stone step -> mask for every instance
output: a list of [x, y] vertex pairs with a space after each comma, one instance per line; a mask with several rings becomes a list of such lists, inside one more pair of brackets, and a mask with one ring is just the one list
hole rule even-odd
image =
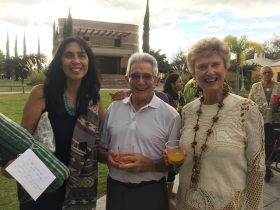
[[101, 88], [116, 89], [126, 89], [128, 88], [126, 82], [124, 78], [124, 75], [116, 74], [102, 74], [102, 79], [103, 79], [102, 83]]

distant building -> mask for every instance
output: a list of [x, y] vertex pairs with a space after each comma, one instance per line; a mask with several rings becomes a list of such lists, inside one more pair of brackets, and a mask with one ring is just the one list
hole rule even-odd
[[245, 63], [248, 64], [252, 64], [253, 62], [258, 64], [258, 66], [256, 71], [251, 71], [251, 78], [253, 78], [256, 74], [260, 74], [260, 69], [264, 66], [271, 66], [273, 70], [274, 73], [273, 80], [276, 81], [280, 82], [280, 62], [277, 62], [277, 60], [273, 60], [271, 59], [265, 58], [265, 53], [260, 53], [260, 55], [258, 55], [255, 51], [254, 58], [252, 59], [246, 60]]
[[[271, 66], [273, 70], [274, 74], [273, 79], [275, 81], [280, 82], [280, 61], [270, 59], [266, 58], [265, 57], [265, 53], [260, 53], [260, 55], [258, 55], [255, 51], [254, 57], [253, 59], [249, 59], [245, 61], [245, 64], [251, 64], [255, 63], [258, 64], [258, 65], [255, 71], [251, 70], [248, 73], [248, 75], [243, 75], [246, 76], [248, 80], [247, 83], [252, 85], [252, 80], [258, 73], [260, 76], [260, 69], [264, 66]], [[232, 82], [233, 83], [234, 83], [236, 78], [236, 74], [233, 72], [227, 72], [226, 76], [227, 80]]]
[[[125, 74], [126, 69], [129, 57], [134, 53], [139, 51], [139, 26], [137, 25], [96, 21], [87, 20], [73, 19], [73, 28], [72, 32], [74, 37], [79, 37], [86, 41], [97, 58], [99, 68], [102, 74]], [[59, 33], [58, 38], [56, 41], [54, 49], [54, 55], [63, 39], [63, 29], [66, 18], [58, 18]]]

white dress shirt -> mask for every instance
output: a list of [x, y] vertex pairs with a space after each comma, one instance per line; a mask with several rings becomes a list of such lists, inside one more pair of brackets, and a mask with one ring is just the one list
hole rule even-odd
[[[165, 142], [172, 140], [179, 140], [181, 125], [181, 118], [175, 109], [154, 95], [151, 101], [137, 112], [131, 104], [131, 96], [123, 100], [112, 103], [108, 109], [104, 117], [100, 127], [100, 135], [99, 146], [109, 150], [107, 151], [113, 150], [118, 154], [118, 146], [128, 145], [129, 144], [134, 145], [134, 153], [139, 153], [153, 160], [157, 160], [163, 157], [163, 151], [165, 148]], [[112, 179], [126, 183], [139, 183], [143, 181], [159, 180], [168, 173], [157, 172], [131, 173], [113, 168], [109, 166], [109, 174]]]

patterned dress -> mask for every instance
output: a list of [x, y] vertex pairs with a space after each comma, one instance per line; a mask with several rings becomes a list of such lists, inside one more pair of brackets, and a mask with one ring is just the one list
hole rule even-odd
[[[257, 210], [262, 209], [262, 194], [265, 170], [264, 135], [263, 124], [263, 120], [255, 103], [248, 99], [242, 98], [231, 93], [224, 101], [224, 105], [218, 115], [219, 119], [212, 128], [213, 132], [209, 137], [206, 144], [207, 148], [202, 153], [197, 187], [192, 187], [191, 177], [192, 173], [194, 150], [191, 145], [194, 139], [195, 132], [194, 127], [197, 122], [197, 113], [200, 103], [199, 98], [185, 106], [182, 111], [182, 119], [184, 126], [181, 132], [181, 141], [183, 141], [184, 149], [188, 154], [182, 166], [177, 165], [174, 170], [179, 172], [179, 186], [176, 198], [176, 202], [177, 210], [250, 210]], [[196, 154], [200, 154], [202, 145], [205, 141], [207, 134], [207, 130], [212, 126], [212, 118], [216, 115], [218, 108], [217, 104], [212, 105], [202, 105], [202, 114], [199, 118], [199, 128], [196, 139], [197, 143], [196, 148]]]

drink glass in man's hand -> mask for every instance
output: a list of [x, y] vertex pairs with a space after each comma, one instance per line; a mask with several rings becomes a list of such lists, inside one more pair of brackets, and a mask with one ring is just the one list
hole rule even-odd
[[166, 143], [166, 147], [167, 155], [170, 161], [174, 162], [178, 162], [183, 160], [184, 158], [184, 152], [182, 144], [183, 143], [179, 140], [171, 140], [173, 141], [169, 141]]
[[123, 164], [132, 163], [132, 161], [123, 161], [122, 158], [125, 157], [126, 157], [134, 153], [134, 145], [125, 145], [123, 146], [119, 146], [118, 149], [119, 161]]

